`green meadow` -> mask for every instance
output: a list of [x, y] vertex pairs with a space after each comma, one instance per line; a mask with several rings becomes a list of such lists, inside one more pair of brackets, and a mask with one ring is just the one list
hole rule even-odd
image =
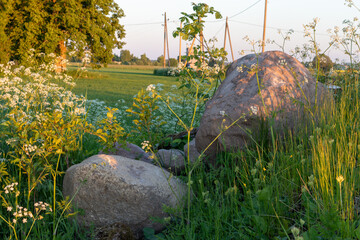
[[115, 107], [119, 100], [124, 99], [126, 105], [131, 105], [134, 95], [138, 93], [141, 89], [145, 89], [149, 84], [163, 84], [164, 91], [172, 85], [177, 85], [176, 77], [162, 76], [153, 75], [153, 72], [156, 67], [152, 66], [136, 66], [110, 65], [106, 68], [94, 69], [89, 68], [84, 72], [79, 73], [79, 67], [73, 65], [68, 68], [68, 72], [75, 78], [76, 85], [73, 89], [73, 92], [78, 95], [82, 95], [92, 100], [97, 99], [105, 102], [106, 105]]

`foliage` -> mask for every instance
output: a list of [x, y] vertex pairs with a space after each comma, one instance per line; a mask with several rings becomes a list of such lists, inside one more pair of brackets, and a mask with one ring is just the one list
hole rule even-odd
[[318, 68], [324, 73], [328, 73], [331, 69], [333, 67], [333, 63], [329, 57], [327, 55], [323, 54], [319, 54], [318, 56], [314, 57], [313, 62], [312, 60], [312, 64], [317, 70]]
[[196, 35], [201, 33], [203, 31], [204, 27], [205, 18], [206, 18], [208, 14], [215, 14], [216, 19], [220, 19], [222, 17], [221, 14], [212, 7], [204, 3], [197, 3], [199, 4], [192, 3], [194, 13], [189, 14], [184, 12], [180, 13], [183, 15], [180, 19], [180, 21], [184, 24], [182, 28], [177, 28], [177, 29], [173, 34], [174, 37], [181, 35], [184, 40], [191, 40], [196, 37]]
[[163, 76], [178, 76], [179, 74], [176, 68], [160, 68], [158, 69], [154, 69], [154, 75]]
[[[6, 239], [90, 239], [91, 234], [80, 230], [70, 218], [71, 199], [63, 199], [61, 192], [61, 182], [64, 171], [70, 166], [97, 152], [103, 147], [110, 149], [116, 141], [123, 141], [128, 137], [132, 140], [144, 142], [143, 147], [147, 150], [156, 151], [156, 142], [167, 132], [177, 132], [185, 130], [187, 134], [185, 141], [189, 143], [191, 130], [198, 125], [205, 103], [212, 95], [224, 75], [223, 61], [225, 54], [222, 50], [211, 46], [212, 41], [206, 41], [206, 50], [195, 47], [193, 59], [195, 68], [189, 68], [179, 65], [179, 84], [161, 91], [161, 86], [148, 84], [155, 78], [151, 73], [152, 69], [114, 68], [91, 71], [95, 79], [98, 73], [104, 74], [105, 81], [95, 80], [102, 85], [111, 83], [98, 97], [118, 85], [130, 94], [131, 88], [112, 80], [121, 76], [128, 81], [127, 85], [150, 86], [134, 95], [132, 108], [128, 109], [124, 100], [118, 102], [118, 110], [104, 102], [94, 100], [88, 101], [68, 91], [76, 86], [70, 76], [55, 73], [53, 64], [38, 64], [30, 60], [31, 68], [16, 66], [14, 62], [0, 66], [0, 113], [3, 117], [0, 121], [0, 196], [2, 204], [0, 208], [0, 237]], [[358, 160], [360, 156], [359, 116], [360, 112], [360, 88], [359, 75], [353, 68], [358, 64], [347, 44], [356, 43], [358, 36], [356, 28], [347, 28], [342, 39], [339, 30], [335, 35], [339, 44], [330, 45], [342, 48], [351, 59], [348, 70], [330, 76], [324, 75], [325, 80], [341, 87], [341, 93], [336, 95], [335, 101], [328, 101], [316, 117], [307, 111], [312, 124], [301, 122], [296, 131], [289, 131], [282, 137], [273, 132], [269, 136], [266, 120], [254, 142], [241, 151], [221, 153], [217, 157], [217, 166], [207, 164], [202, 155], [192, 164], [187, 164], [182, 178], [188, 185], [187, 206], [180, 211], [167, 209], [171, 216], [165, 220], [170, 222], [165, 231], [158, 235], [151, 227], [143, 230], [147, 239], [360, 239], [358, 201], [360, 189], [357, 184], [360, 179]], [[311, 43], [297, 53], [308, 51], [307, 59], [321, 55], [316, 42], [316, 21], [305, 26]], [[107, 229], [100, 229], [102, 236], [112, 237], [123, 225], [119, 224]], [[196, 14], [182, 14], [189, 17], [188, 22], [195, 21], [193, 26], [197, 27]], [[346, 26], [355, 26], [356, 20], [344, 22]], [[132, 125], [125, 113], [126, 108], [134, 121]], [[168, 85], [173, 78], [160, 78]], [[80, 84], [95, 84], [81, 78]], [[319, 71], [312, 71], [319, 82]], [[43, 57], [55, 63], [46, 53]], [[130, 128], [136, 131], [127, 136]], [[33, 52], [28, 55], [39, 57]]]
[[153, 88], [156, 88], [152, 85], [149, 85], [145, 92], [142, 88], [134, 98], [134, 101], [131, 108], [130, 108], [125, 111], [136, 118], [133, 121], [136, 128], [133, 132], [138, 138], [148, 141], [153, 146], [159, 142], [162, 135], [161, 127], [166, 123], [162, 119], [161, 113], [159, 115], [157, 103], [159, 96], [155, 96], [152, 92]]
[[[49, 64], [33, 65], [33, 67], [16, 66], [13, 61], [5, 65], [0, 64], [0, 113], [3, 117], [0, 123], [0, 139], [4, 144], [0, 144], [0, 153], [2, 157], [0, 168], [0, 183], [5, 191], [0, 191], [2, 202], [0, 213], [2, 236], [8, 236], [15, 239], [42, 238], [48, 239], [55, 236], [61, 222], [71, 221], [66, 218], [72, 215], [69, 211], [71, 204], [71, 199], [63, 199], [59, 187], [59, 180], [63, 178], [64, 171], [80, 159], [71, 159], [77, 155], [83, 159], [83, 141], [90, 134], [97, 136], [103, 141], [105, 149], [112, 148], [115, 141], [120, 141], [125, 138], [125, 134], [113, 115], [114, 109], [108, 109], [107, 117], [94, 126], [86, 121], [86, 102], [84, 97], [78, 97], [67, 88], [74, 86], [73, 79], [66, 75], [55, 73], [55, 59]], [[41, 224], [42, 217], [48, 224]], [[43, 236], [39, 238], [39, 231], [43, 231]], [[60, 82], [64, 87], [54, 83], [56, 81]], [[47, 212], [45, 218], [41, 211]]]
[[84, 0], [80, 1], [72, 0], [55, 0], [51, 1], [33, 0], [25, 1], [15, 0], [5, 1], [4, 9], [0, 9], [0, 15], [3, 20], [0, 25], [0, 38], [2, 55], [0, 59], [3, 63], [9, 60], [18, 60], [25, 64], [28, 57], [29, 50], [34, 48], [37, 53], [43, 52], [47, 54], [56, 53], [57, 55], [64, 54], [61, 49], [64, 44], [69, 51], [76, 50], [81, 55], [84, 50], [89, 49], [92, 53], [92, 61], [95, 63], [109, 63], [113, 56], [112, 49], [115, 47], [121, 48], [124, 43], [120, 41], [125, 35], [124, 27], [119, 23], [119, 18], [123, 17], [124, 13], [113, 0], [88, 1]]
[[123, 62], [123, 63], [132, 61], [132, 60], [134, 57], [130, 52], [129, 50], [121, 50], [120, 55], [120, 61]]

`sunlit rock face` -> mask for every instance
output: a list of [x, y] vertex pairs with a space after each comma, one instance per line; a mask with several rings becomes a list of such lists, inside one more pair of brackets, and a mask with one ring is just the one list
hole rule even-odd
[[[327, 93], [326, 88], [323, 84], [317, 83], [307, 68], [297, 60], [289, 55], [279, 51], [271, 51], [260, 54], [251, 54], [243, 57], [233, 62], [229, 68], [225, 79], [219, 87], [211, 100], [207, 102], [205, 111], [200, 123], [200, 126], [196, 136], [196, 147], [199, 152], [204, 151], [217, 136], [221, 133], [223, 134], [207, 149], [206, 154], [210, 159], [214, 159], [216, 154], [222, 151], [235, 151], [243, 148], [255, 140], [252, 139], [258, 134], [263, 120], [273, 120], [273, 129], [281, 133], [295, 127], [298, 122], [304, 120], [305, 112], [316, 104], [323, 104], [325, 95], [328, 100], [332, 99]], [[231, 125], [236, 121], [232, 127]]]
[[154, 165], [138, 160], [129, 159], [121, 156], [100, 154], [91, 157], [78, 164], [74, 165], [67, 170], [64, 178], [63, 187], [63, 192], [64, 196], [74, 197], [72, 204], [73, 208], [79, 208], [84, 210], [84, 214], [78, 214], [76, 217], [79, 223], [84, 226], [91, 226], [100, 227], [109, 226], [115, 224], [122, 224], [129, 227], [137, 238], [142, 237], [142, 228], [149, 227], [155, 229], [156, 231], [161, 230], [164, 226], [157, 222], [152, 221], [152, 217], [163, 218], [169, 215], [163, 211], [165, 205], [174, 208], [183, 206], [187, 188], [185, 184], [174, 176], [170, 178], [170, 173]]

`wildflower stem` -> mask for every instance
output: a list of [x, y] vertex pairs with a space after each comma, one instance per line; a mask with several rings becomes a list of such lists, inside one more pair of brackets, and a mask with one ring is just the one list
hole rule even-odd
[[[12, 229], [16, 240], [18, 240], [18, 239], [15, 228], [14, 226], [1, 215], [0, 214], [0, 219], [1, 219]], [[11, 240], [11, 235], [10, 238]]]
[[57, 173], [60, 160], [61, 156], [61, 153], [59, 153], [55, 171], [53, 174], [53, 192], [53, 239], [55, 239], [56, 235], [55, 236], [56, 225], [56, 221], [55, 223], [56, 217], [56, 185]]

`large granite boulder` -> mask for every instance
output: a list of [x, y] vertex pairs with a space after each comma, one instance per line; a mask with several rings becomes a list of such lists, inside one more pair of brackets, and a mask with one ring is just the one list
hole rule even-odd
[[84, 210], [84, 215], [77, 215], [76, 217], [80, 224], [84, 226], [90, 226], [92, 223], [96, 227], [110, 226], [114, 224], [120, 224], [129, 226], [137, 238], [141, 237], [143, 228], [148, 227], [155, 229], [157, 231], [161, 230], [164, 226], [151, 220], [152, 217], [164, 218], [168, 216], [163, 210], [164, 205], [175, 208], [183, 206], [187, 189], [185, 184], [175, 177], [169, 178], [169, 172], [151, 164], [142, 161], [134, 160], [119, 156], [101, 154], [90, 157], [79, 164], [74, 165], [67, 170], [64, 178], [63, 187], [63, 192], [64, 196], [74, 197], [73, 206]]
[[[261, 126], [261, 121], [272, 117], [274, 122], [273, 128], [279, 131], [286, 131], [293, 128], [299, 121], [303, 121], [304, 113], [304, 106], [311, 107], [315, 106], [315, 96], [317, 96], [317, 104], [324, 103], [323, 98], [329, 96], [324, 85], [319, 82], [316, 89], [316, 81], [308, 70], [296, 59], [282, 52], [276, 51], [270, 51], [258, 55], [252, 54], [243, 57], [233, 62], [227, 71], [226, 78], [219, 87], [211, 100], [207, 102], [205, 111], [202, 117], [196, 137], [196, 146], [198, 151], [201, 152], [223, 131], [222, 135], [209, 148], [205, 154], [213, 160], [217, 153], [225, 150], [228, 151], [241, 149], [248, 144], [252, 142], [253, 134], [258, 133]], [[232, 127], [228, 128], [236, 119], [240, 119]]]

